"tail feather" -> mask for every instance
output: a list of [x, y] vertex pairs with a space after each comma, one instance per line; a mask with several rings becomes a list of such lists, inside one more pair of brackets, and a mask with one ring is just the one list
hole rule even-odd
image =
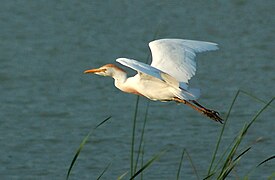
[[180, 94], [177, 95], [177, 97], [181, 98], [179, 99], [190, 100], [196, 100], [200, 97], [201, 93], [200, 94], [200, 89], [192, 88], [186, 90], [182, 88], [179, 89], [181, 89]]
[[201, 93], [200, 89], [196, 88], [191, 88], [189, 89], [188, 90], [189, 93], [190, 91], [191, 95], [192, 93], [195, 98], [194, 100], [198, 99], [201, 95]]

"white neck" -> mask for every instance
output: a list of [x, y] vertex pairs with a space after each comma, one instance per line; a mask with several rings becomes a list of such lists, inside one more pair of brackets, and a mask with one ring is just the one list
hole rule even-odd
[[114, 71], [113, 75], [112, 76], [115, 81], [115, 83], [114, 83], [117, 88], [122, 90], [127, 79], [127, 75], [126, 72], [120, 71]]

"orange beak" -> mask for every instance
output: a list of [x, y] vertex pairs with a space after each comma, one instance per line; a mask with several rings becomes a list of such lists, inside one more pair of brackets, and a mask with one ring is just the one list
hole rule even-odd
[[84, 71], [84, 73], [91, 73], [104, 72], [107, 70], [105, 69], [92, 69]]

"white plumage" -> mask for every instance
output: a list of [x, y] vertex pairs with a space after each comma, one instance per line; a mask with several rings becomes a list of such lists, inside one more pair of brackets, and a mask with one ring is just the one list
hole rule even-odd
[[[151, 65], [146, 64], [132, 59], [124, 58], [118, 58], [116, 61], [139, 72], [162, 80], [168, 84], [169, 80], [174, 82], [173, 84], [177, 83], [177, 89], [170, 89], [175, 95], [182, 99], [189, 100], [193, 100], [197, 99], [200, 95], [200, 90], [198, 89], [188, 88], [188, 81], [195, 75], [196, 69], [195, 53], [213, 50], [218, 50], [217, 44], [209, 42], [197, 41], [192, 40], [174, 39], [159, 39], [161, 40], [156, 40], [149, 43], [152, 55], [152, 61]], [[151, 99], [156, 99], [156, 98], [146, 96]], [[157, 98], [163, 98], [162, 96]]]
[[86, 70], [85, 73], [93, 73], [104, 76], [112, 76], [115, 80], [115, 86], [119, 89], [125, 92], [141, 95], [153, 100], [166, 101], [174, 101], [186, 104], [198, 111], [217, 121], [221, 121], [221, 119], [216, 111], [210, 110], [205, 108], [196, 101], [200, 95], [200, 90], [188, 87], [188, 81], [195, 75], [196, 69], [196, 60], [195, 62], [196, 53], [206, 51], [217, 50], [218, 48], [216, 43], [200, 41], [177, 39], [159, 39], [149, 43], [152, 55], [152, 61], [151, 65], [146, 64], [132, 59], [124, 58], [118, 58], [116, 61], [123, 65], [133, 69], [139, 73], [132, 77], [127, 77], [127, 73], [116, 65], [110, 64], [105, 65], [97, 69]]
[[170, 75], [176, 79], [180, 82], [188, 83], [188, 80], [195, 75], [196, 69], [196, 63], [195, 59], [196, 55], [195, 53], [213, 50], [218, 50], [217, 44], [209, 42], [197, 41], [192, 40], [172, 39], [162, 39], [160, 40], [156, 40], [149, 43], [150, 48], [152, 53], [152, 61], [151, 66], [156, 68]]

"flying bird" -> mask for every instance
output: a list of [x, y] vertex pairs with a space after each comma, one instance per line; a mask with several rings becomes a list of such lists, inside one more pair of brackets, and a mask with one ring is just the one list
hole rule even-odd
[[120, 58], [116, 59], [117, 62], [138, 72], [134, 77], [127, 77], [127, 72], [116, 65], [112, 64], [107, 64], [99, 68], [86, 70], [84, 73], [92, 73], [103, 76], [109, 76], [113, 78], [115, 86], [123, 92], [139, 95], [155, 101], [173, 101], [185, 104], [191, 107], [201, 113], [218, 122], [222, 123], [222, 119], [217, 111], [209, 109], [198, 103], [197, 99], [199, 98], [201, 93], [199, 89], [189, 87], [188, 81], [195, 75], [196, 69], [196, 60], [195, 62], [196, 53], [207, 51], [217, 50], [218, 46], [216, 43], [200, 41], [179, 39], [159, 39], [148, 43], [151, 50], [152, 57], [152, 61], [150, 65], [132, 59], [124, 58]]

